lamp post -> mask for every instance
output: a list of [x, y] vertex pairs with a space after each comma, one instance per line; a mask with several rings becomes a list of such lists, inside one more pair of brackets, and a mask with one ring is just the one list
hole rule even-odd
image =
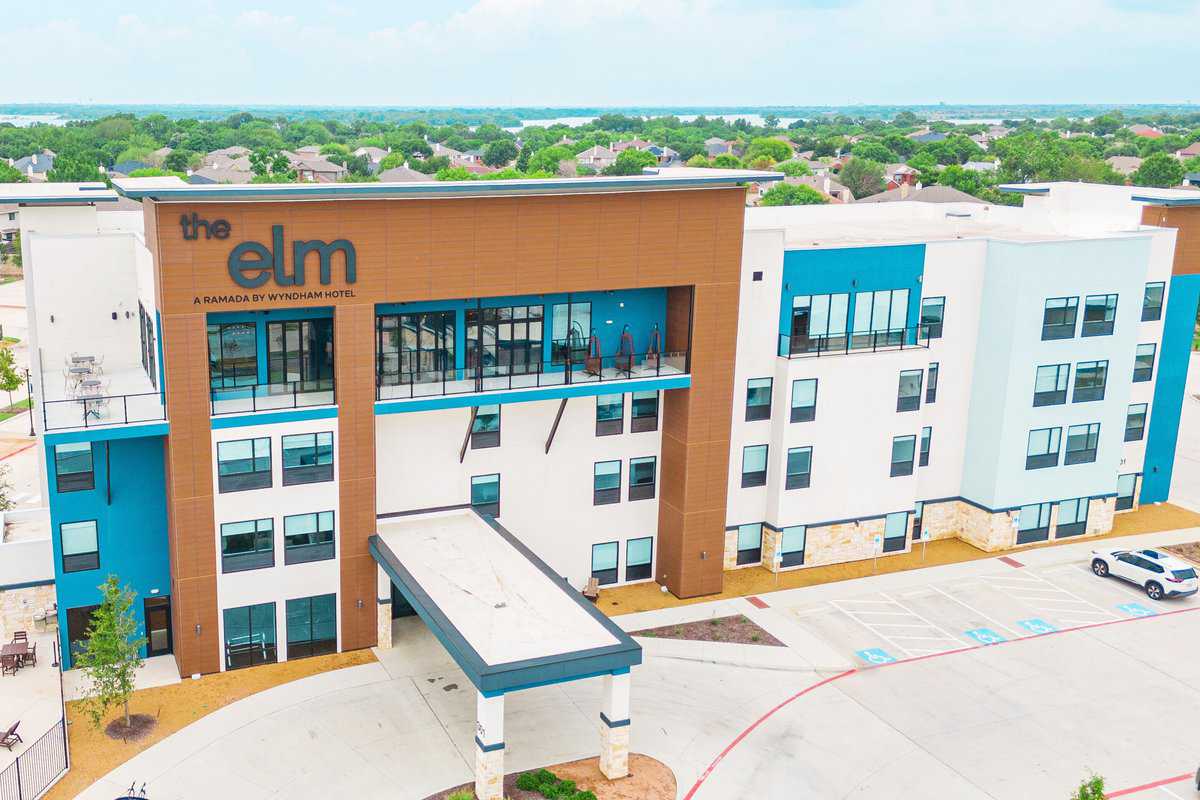
[[29, 368], [24, 368], [24, 375], [27, 388], [27, 392], [29, 419], [30, 428], [29, 435], [32, 438], [35, 434], [33, 416], [33, 411], [31, 387], [31, 374]]

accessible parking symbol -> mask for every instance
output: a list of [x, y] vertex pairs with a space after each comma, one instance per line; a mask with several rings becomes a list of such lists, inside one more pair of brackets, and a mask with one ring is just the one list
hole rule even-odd
[[988, 628], [979, 628], [965, 631], [965, 635], [984, 645], [994, 644], [1006, 641], [1005, 637]]
[[862, 660], [869, 664], [883, 664], [895, 662], [897, 660], [885, 651], [879, 648], [871, 648], [857, 651], [856, 656]]
[[1156, 612], [1140, 603], [1130, 603], [1118, 604], [1116, 608], [1126, 614], [1133, 617], [1144, 617], [1154, 615]]
[[1034, 634], [1043, 634], [1058, 631], [1057, 627], [1039, 618], [1032, 618], [1030, 619], [1020, 620], [1016, 623], [1026, 630]]

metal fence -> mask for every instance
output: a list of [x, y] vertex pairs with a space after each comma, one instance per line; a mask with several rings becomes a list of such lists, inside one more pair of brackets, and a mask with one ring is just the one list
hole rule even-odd
[[60, 719], [54, 726], [17, 756], [16, 760], [0, 773], [0, 800], [36, 800], [68, 767], [65, 720]]

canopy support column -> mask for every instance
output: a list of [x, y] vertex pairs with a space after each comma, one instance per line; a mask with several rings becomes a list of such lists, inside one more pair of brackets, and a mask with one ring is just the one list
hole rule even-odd
[[504, 800], [504, 743], [503, 730], [504, 708], [504, 695], [487, 696], [480, 691], [477, 695], [477, 719], [475, 743], [475, 795], [478, 800]]
[[391, 579], [381, 566], [377, 566], [377, 648], [382, 649], [392, 649], [392, 584]]
[[603, 676], [603, 704], [600, 716], [600, 730], [601, 746], [599, 758], [600, 771], [610, 780], [626, 777], [629, 773], [628, 762], [630, 739], [630, 692], [631, 678], [629, 668]]

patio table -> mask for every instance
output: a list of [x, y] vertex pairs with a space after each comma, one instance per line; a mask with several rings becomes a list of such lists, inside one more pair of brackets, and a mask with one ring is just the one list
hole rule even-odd
[[27, 642], [17, 642], [3, 645], [0, 649], [0, 656], [6, 656], [15, 655], [23, 662], [24, 658], [29, 654], [29, 647]]

